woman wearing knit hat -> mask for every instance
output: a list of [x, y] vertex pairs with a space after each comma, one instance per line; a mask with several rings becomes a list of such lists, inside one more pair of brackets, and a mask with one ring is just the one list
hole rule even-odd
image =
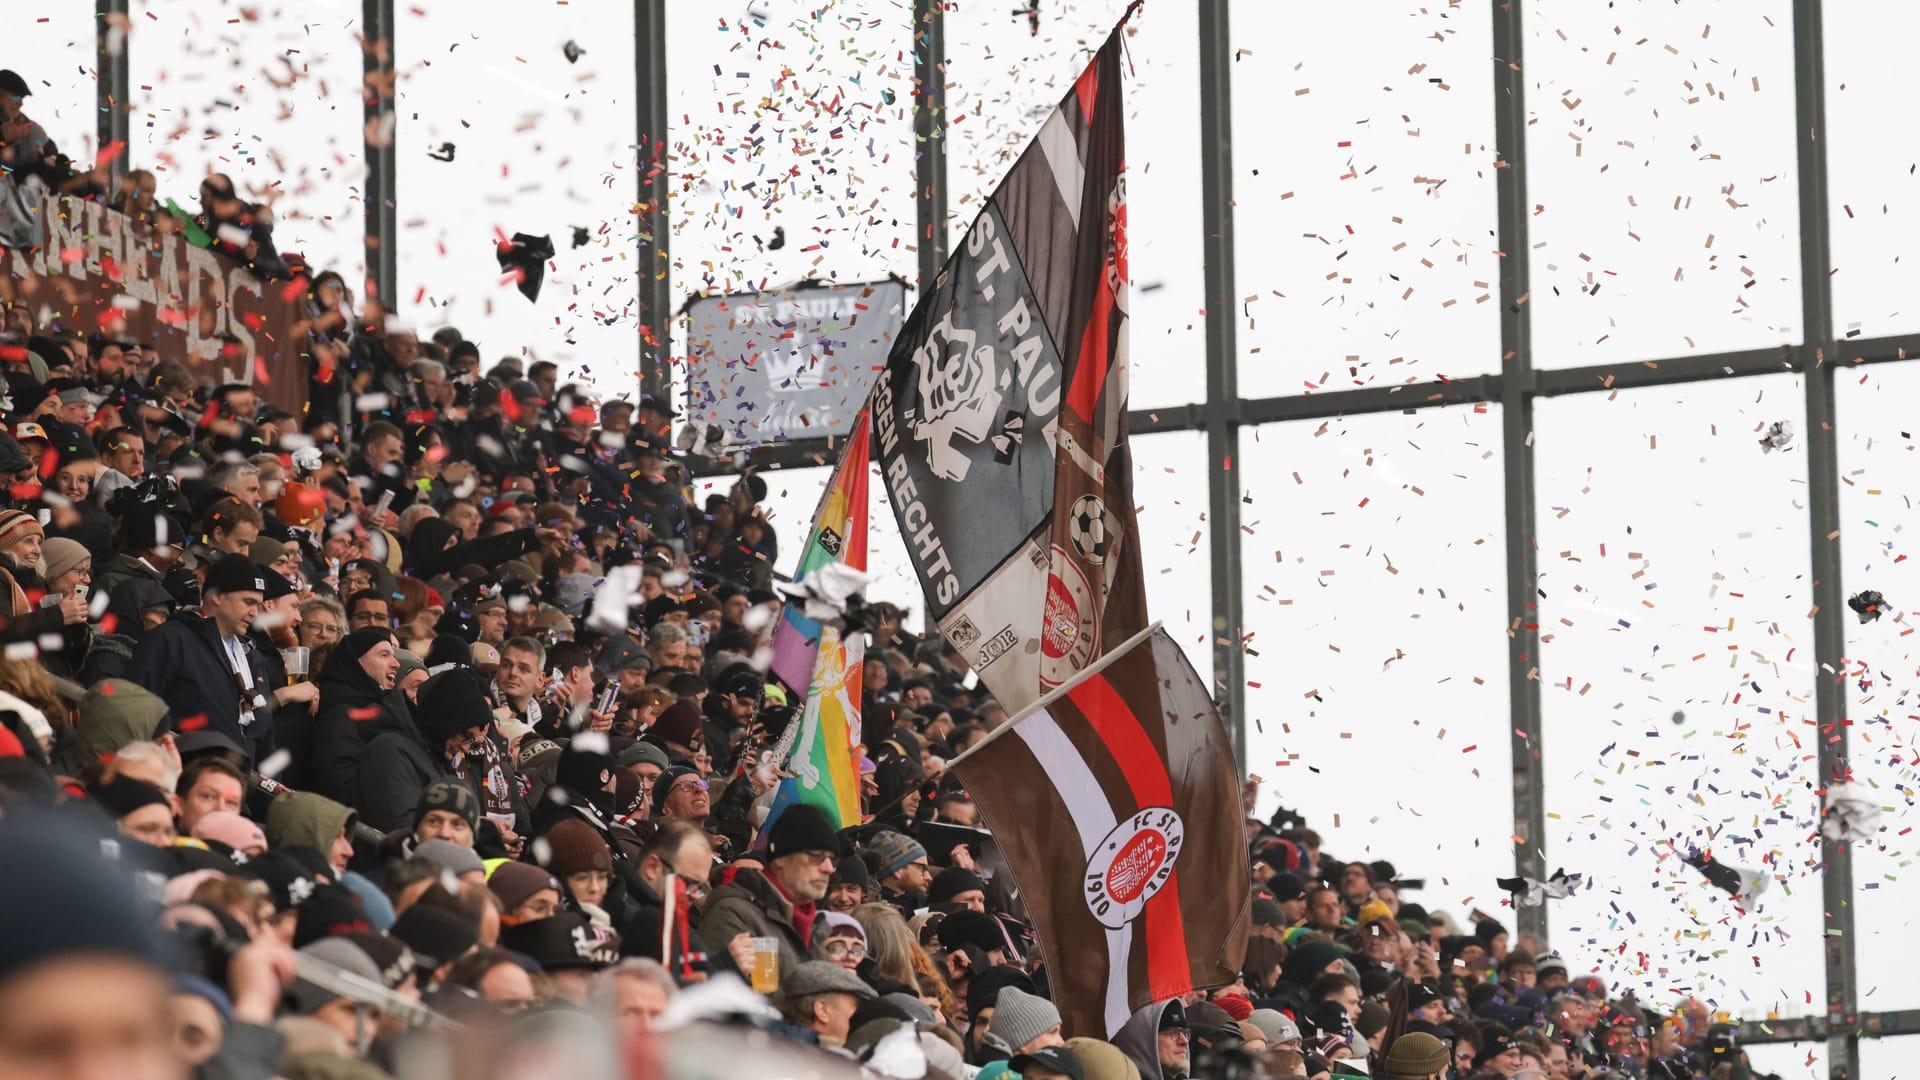
[[86, 597], [77, 591], [66, 595], [53, 607], [40, 607], [37, 600], [48, 592], [42, 577], [44, 530], [38, 520], [20, 509], [0, 510], [0, 579], [0, 603], [11, 617], [0, 631], [0, 642], [37, 641], [44, 635], [62, 633], [66, 627], [85, 623], [90, 615]]
[[594, 925], [603, 929], [611, 928], [611, 919], [602, 906], [609, 890], [612, 867], [611, 853], [607, 843], [593, 827], [576, 818], [559, 822], [533, 843], [535, 858], [545, 851], [545, 868], [565, 884], [567, 892]]

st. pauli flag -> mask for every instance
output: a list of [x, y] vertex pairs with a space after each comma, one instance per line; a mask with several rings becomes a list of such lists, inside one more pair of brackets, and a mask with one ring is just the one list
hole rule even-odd
[[1136, 1008], [1196, 989], [1231, 983], [1244, 961], [1251, 910], [1237, 772], [1228, 739], [1206, 688], [1177, 646], [1156, 623], [1105, 655], [951, 763], [978, 803], [1016, 879], [1048, 965], [1051, 986], [1068, 1036], [1112, 1037]]
[[[825, 563], [838, 561], [863, 572], [867, 567], [869, 440], [867, 415], [864, 409], [855, 421], [840, 460], [822, 498], [792, 579], [797, 584]], [[786, 604], [774, 638], [770, 671], [793, 691], [804, 692], [810, 687], [823, 631], [821, 622], [806, 616], [803, 603], [797, 600]]]
[[861, 822], [859, 775], [855, 751], [860, 742], [864, 636], [858, 633], [843, 639], [838, 624], [824, 623], [811, 683], [792, 750], [766, 826], [788, 805], [801, 802], [821, 808], [836, 829], [851, 827]]
[[1016, 712], [1147, 623], [1131, 495], [1131, 465], [1127, 445], [1127, 275], [1120, 31], [1117, 27], [979, 213], [957, 251], [923, 294], [896, 342], [871, 400], [874, 438], [892, 507], [927, 599], [929, 616], [1003, 705]]

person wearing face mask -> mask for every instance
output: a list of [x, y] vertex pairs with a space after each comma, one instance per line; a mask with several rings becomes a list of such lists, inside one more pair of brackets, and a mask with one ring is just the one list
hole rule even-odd
[[319, 699], [313, 727], [313, 757], [317, 790], [337, 801], [354, 803], [360, 795], [358, 772], [363, 753], [375, 733], [374, 722], [390, 716], [382, 700], [395, 686], [399, 667], [397, 647], [391, 630], [370, 626], [347, 635], [328, 657], [314, 684], [318, 687]]

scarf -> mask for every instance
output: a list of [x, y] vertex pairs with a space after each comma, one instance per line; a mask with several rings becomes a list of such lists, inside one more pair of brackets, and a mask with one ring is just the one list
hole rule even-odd
[[496, 821], [511, 824], [516, 817], [512, 791], [498, 745], [490, 738], [480, 740], [480, 748], [477, 754], [459, 753], [450, 764], [454, 772], [471, 787], [480, 789], [485, 814]]

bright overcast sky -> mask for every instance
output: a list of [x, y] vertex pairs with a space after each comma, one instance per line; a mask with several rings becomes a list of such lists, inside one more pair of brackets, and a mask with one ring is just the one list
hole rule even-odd
[[[1556, 946], [1661, 1005], [1697, 990], [1742, 1015], [1814, 1012], [1822, 998], [1805, 461], [1800, 445], [1763, 453], [1764, 426], [1805, 416], [1795, 375], [1542, 401], [1536, 413], [1550, 866], [1588, 875], [1594, 886], [1551, 910]], [[1497, 371], [1492, 20], [1485, 3], [1244, 1], [1233, 6], [1237, 296], [1211, 305], [1201, 289], [1196, 19], [1190, 3], [1152, 0], [1128, 43], [1134, 407], [1187, 403], [1203, 393], [1203, 320], [1235, 318], [1249, 397]], [[1436, 908], [1499, 910], [1511, 820], [1498, 406], [1271, 425], [1242, 434], [1252, 765], [1274, 801], [1302, 811], [1341, 857], [1389, 857]], [[1552, 368], [1801, 341], [1789, 0], [1530, 0], [1526, 7], [1536, 364]], [[604, 0], [424, 0], [399, 5], [399, 287], [404, 317], [424, 331], [453, 322], [491, 354], [545, 356], [609, 393], [631, 394], [637, 359], [632, 5]], [[669, 16], [675, 296], [796, 281], [915, 276], [909, 4], [902, 0], [674, 2]], [[282, 246], [362, 273], [359, 4], [134, 0], [132, 161], [161, 171], [161, 192], [188, 203], [208, 167], [276, 205]], [[1905, 968], [1920, 888], [1911, 883], [1916, 572], [1906, 560], [1917, 476], [1911, 430], [1920, 371], [1901, 364], [1840, 375], [1844, 587], [1882, 590], [1899, 616], [1849, 629], [1849, 705], [1857, 774], [1887, 805], [1886, 830], [1856, 857], [1863, 1008], [1920, 1007], [1920, 985]], [[1893, 238], [1912, 235], [1916, 179], [1901, 47], [1920, 36], [1920, 14], [1904, 6], [1827, 0], [1836, 311], [1842, 335], [1912, 332], [1919, 273]], [[1124, 5], [1120, 0], [1045, 0], [1036, 36], [1007, 0], [959, 0], [947, 20], [951, 205], [956, 236]], [[1152, 607], [1208, 670], [1205, 440], [1176, 433], [1136, 440], [1137, 497]], [[92, 153], [91, 5], [5, 5], [6, 59], [37, 87], [31, 111], [67, 149]], [[1735, 866], [1770, 864], [1777, 880], [1756, 911], [1740, 912], [1673, 857], [1674, 845], [1706, 844]], [[552, 233], [560, 255], [537, 304], [498, 282], [494, 233]], [[875, 483], [875, 594], [920, 605]], [[826, 470], [773, 479], [780, 526], [803, 529]], [[1825, 1070], [1801, 1047], [1755, 1055], [1787, 1076]], [[1888, 1075], [1898, 1047], [1868, 1043], [1867, 1074]]]

